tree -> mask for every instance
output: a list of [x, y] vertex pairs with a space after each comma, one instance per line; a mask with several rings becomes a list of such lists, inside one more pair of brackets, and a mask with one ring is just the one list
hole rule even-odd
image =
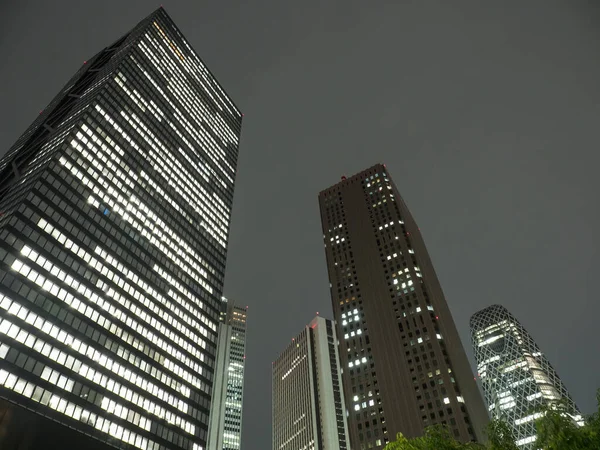
[[429, 427], [425, 430], [425, 435], [421, 437], [415, 438], [409, 440], [400, 433], [398, 433], [396, 441], [389, 443], [384, 450], [485, 450], [485, 447], [480, 444], [474, 443], [463, 443], [455, 440], [446, 426], [437, 425]]
[[537, 436], [536, 447], [546, 450], [595, 450], [600, 449], [600, 389], [597, 393], [598, 412], [588, 417], [584, 426], [579, 426], [570, 415], [568, 410], [564, 402], [557, 402], [545, 406], [538, 411], [544, 415], [536, 421]]
[[[584, 426], [578, 425], [568, 411], [564, 402], [557, 402], [543, 407], [535, 412], [541, 413], [541, 417], [536, 420], [537, 438], [535, 448], [546, 450], [600, 450], [600, 388], [597, 392], [598, 411], [587, 418]], [[399, 432], [395, 441], [389, 443], [384, 450], [519, 450], [514, 440], [510, 425], [502, 420], [493, 420], [487, 427], [488, 442], [484, 445], [475, 443], [461, 443], [454, 438], [447, 427], [438, 425], [427, 428], [423, 437], [408, 439]]]
[[463, 443], [456, 440], [451, 434], [449, 429], [444, 426], [438, 425], [427, 428], [424, 436], [412, 439], [408, 439], [399, 432], [396, 441], [389, 443], [384, 450], [519, 450], [515, 443], [509, 425], [502, 421], [492, 421], [488, 426], [487, 431], [489, 442], [485, 445], [471, 442], [467, 443]]
[[487, 429], [488, 443], [487, 448], [490, 450], [520, 450], [516, 444], [510, 427], [507, 422], [500, 420], [494, 420], [489, 423]]

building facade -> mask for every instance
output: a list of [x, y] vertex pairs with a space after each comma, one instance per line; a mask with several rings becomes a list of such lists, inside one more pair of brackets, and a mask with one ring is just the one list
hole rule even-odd
[[344, 399], [342, 391], [336, 331], [333, 321], [317, 316], [288, 346], [279, 356], [273, 364], [272, 375], [272, 450], [345, 450], [350, 449], [347, 436], [347, 425]]
[[399, 432], [410, 438], [422, 435], [425, 427], [437, 424], [447, 424], [455, 437], [463, 441], [481, 440], [487, 414], [466, 355], [419, 229], [384, 166], [376, 165], [319, 193], [320, 209], [333, 308], [340, 344], [339, 348], [345, 397], [349, 413], [350, 442], [353, 450], [381, 448]]
[[87, 61], [0, 161], [0, 397], [115, 448], [205, 450], [214, 373], [217, 335], [242, 115], [161, 7], [116, 42]]
[[507, 309], [499, 305], [493, 305], [478, 312], [472, 316], [470, 323], [472, 342], [480, 379], [483, 387], [485, 401], [492, 418], [505, 420], [512, 428], [514, 438], [518, 446], [525, 450], [535, 450], [536, 431], [535, 420], [542, 415], [535, 410], [542, 406], [560, 400], [564, 401], [574, 421], [583, 426], [583, 419], [577, 407], [555, 371], [527, 331]]
[[239, 450], [241, 446], [245, 355], [247, 307], [238, 306], [234, 302], [223, 297], [221, 307], [221, 313], [218, 334], [216, 363], [211, 411], [209, 421], [208, 450]]

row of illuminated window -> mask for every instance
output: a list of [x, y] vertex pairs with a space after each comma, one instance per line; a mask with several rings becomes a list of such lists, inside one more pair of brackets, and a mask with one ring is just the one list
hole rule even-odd
[[[158, 228], [155, 232], [162, 241], [166, 242], [168, 246], [173, 248], [173, 251], [182, 257], [197, 270], [202, 271], [197, 265], [198, 263], [214, 273], [214, 269], [208, 264], [179, 236], [157, 217], [153, 213], [150, 217], [158, 227], [153, 227], [151, 223], [147, 218], [142, 220], [149, 229]], [[87, 154], [86, 158], [93, 164], [96, 157], [101, 159], [104, 164], [98, 167], [99, 171], [103, 173], [106, 166], [113, 168], [114, 175], [128, 186], [135, 190], [135, 181], [138, 181], [138, 176], [130, 170], [127, 169], [128, 175], [113, 164], [115, 157], [109, 150], [103, 152], [92, 146], [93, 155]], [[96, 105], [96, 110], [127, 140], [143, 155], [142, 151], [135, 143], [115, 122], [100, 106]], [[123, 184], [118, 180], [114, 179], [113, 174], [109, 172], [105, 175], [123, 190]], [[81, 129], [99, 140], [85, 124]], [[151, 213], [149, 209], [144, 205], [138, 205], [141, 210], [146, 212], [147, 215]], [[83, 148], [78, 148], [79, 151], [83, 151]], [[184, 251], [179, 250], [180, 246]], [[92, 172], [92, 176], [97, 177]], [[107, 135], [104, 139], [108, 139]]]
[[[348, 316], [349, 319], [352, 315], [358, 315], [358, 309], [355, 308], [351, 313], [350, 311], [347, 313], [342, 313], [341, 318], [342, 316], [342, 319], [346, 318]], [[355, 320], [359, 320], [357, 319], [355, 318]]]
[[[116, 200], [124, 205], [127, 211], [131, 205], [131, 198], [129, 202], [119, 194], [125, 191], [123, 183], [133, 189], [138, 178], [133, 172], [109, 151], [105, 154], [88, 141], [84, 143], [87, 148], [90, 152], [75, 140], [71, 140], [72, 147], [78, 150], [83, 154], [93, 167], [88, 167], [87, 172], [94, 178], [107, 190], [108, 194], [116, 198]], [[146, 224], [151, 230], [156, 231], [147, 219], [137, 211], [133, 211], [133, 215], [137, 216], [142, 223], [147, 222]], [[150, 215], [154, 222], [161, 222], [158, 218], [154, 216], [148, 208], [143, 205], [138, 205], [142, 211], [146, 212], [146, 215]], [[112, 173], [110, 172], [106, 173], [106, 177], [110, 180], [117, 186], [116, 190], [109, 185], [107, 180], [102, 178], [106, 166], [112, 169]], [[82, 124], [82, 130], [95, 140], [100, 141], [86, 124]], [[164, 175], [161, 171], [161, 164], [157, 162], [154, 166], [164, 177]], [[81, 132], [77, 132], [77, 139], [85, 138]], [[126, 213], [124, 219], [129, 220], [133, 219]], [[68, 167], [73, 173], [73, 167], [68, 162]], [[172, 235], [165, 228], [166, 236]], [[83, 173], [76, 176], [82, 180]], [[123, 167], [124, 171], [120, 170], [117, 164]], [[97, 105], [99, 112], [104, 111]], [[171, 242], [171, 238], [162, 239]], [[102, 164], [101, 164], [97, 158], [102, 159]], [[156, 233], [161, 237], [161, 231]], [[159, 227], [160, 231], [166, 227]], [[178, 207], [176, 203], [171, 204]], [[152, 154], [156, 160], [156, 155]], [[175, 238], [175, 243], [179, 240]], [[196, 254], [197, 259], [201, 260]], [[125, 174], [129, 172], [129, 176]]]
[[[177, 172], [172, 172], [168, 166], [162, 166], [157, 162], [152, 166], [158, 174], [162, 176], [166, 183], [174, 189], [193, 209], [199, 216], [213, 223], [201, 221], [200, 225], [224, 248], [226, 236], [225, 232], [228, 226], [228, 220], [220, 218], [224, 223], [220, 225], [216, 223], [216, 217], [210, 209], [210, 204], [208, 207], [199, 200], [199, 196], [191, 193], [182, 183], [182, 179], [172, 174], [175, 173], [183, 173], [181, 166]], [[150, 151], [148, 155], [158, 161], [159, 158], [156, 153]], [[206, 199], [203, 194], [199, 195]]]
[[[379, 226], [378, 230], [380, 230], [380, 231], [388, 228], [389, 227], [394, 225], [394, 221], [390, 221], [390, 222], [385, 224], [381, 226]], [[399, 220], [398, 222], [399, 224], [403, 224], [405, 223], [401, 220]]]
[[[425, 335], [427, 336], [417, 338], [416, 343], [414, 340], [410, 340], [410, 345], [413, 346], [418, 344], [422, 344], [425, 341], [429, 341], [430, 339], [429, 335]], [[442, 335], [438, 333], [437, 335], [436, 333], [436, 337], [438, 340], [442, 340], [443, 339]]]
[[[211, 198], [213, 203], [208, 205], [211, 211], [211, 215], [214, 212], [218, 218], [225, 224], [220, 226], [228, 226], [230, 216], [229, 212], [230, 208], [226, 206], [222, 199], [214, 191], [212, 197], [210, 197], [207, 191], [202, 186], [202, 185], [196, 182], [195, 185], [204, 196], [202, 199]], [[187, 153], [180, 148], [177, 148], [187, 162], [199, 173], [204, 174], [202, 173], [212, 174], [213, 178], [218, 178], [215, 172], [209, 166], [208, 168], [204, 165], [200, 166], [194, 161], [190, 157]], [[169, 121], [168, 124], [175, 132], [186, 144], [191, 150], [195, 150], [194, 148], [187, 140], [175, 125]], [[203, 174], [203, 177], [208, 184], [210, 181]], [[228, 187], [224, 184], [225, 189]], [[217, 212], [212, 208], [216, 208]]]
[[[61, 144], [64, 137], [74, 125], [72, 124], [62, 131], [52, 139], [44, 144], [41, 149], [37, 154], [33, 161], [29, 162], [25, 168], [20, 169], [24, 171], [19, 178], [19, 188], [10, 190], [5, 194], [3, 196], [3, 207], [7, 210], [13, 206], [15, 201], [19, 201], [19, 196], [22, 192], [26, 192], [29, 187], [36, 178], [33, 174], [38, 171], [52, 155], [54, 150]], [[7, 155], [5, 159], [10, 158]]]
[[526, 367], [527, 365], [527, 361], [521, 361], [516, 363], [515, 363], [508, 366], [503, 369], [503, 373], [508, 373], [513, 371], [519, 368]]
[[502, 328], [508, 323], [506, 319], [501, 321], [493, 324], [486, 327], [475, 332], [476, 336], [480, 337], [484, 335], [484, 334], [488, 334], [494, 331], [498, 330]]
[[[397, 273], [398, 274], [394, 273], [391, 276], [395, 278], [397, 274], [399, 278], [406, 277], [406, 279], [410, 279], [411, 277], [410, 272], [408, 268], [403, 269], [405, 270], [400, 269]], [[422, 277], [422, 275], [420, 272], [420, 268], [416, 266], [414, 268], [416, 277]], [[393, 284], [397, 284], [396, 280]]]
[[482, 347], [488, 345], [501, 339], [504, 338], [504, 335], [502, 334], [498, 335], [496, 335], [489, 337], [486, 339], [477, 343], [478, 347]]
[[349, 361], [348, 363], [348, 367], [350, 367], [350, 368], [359, 366], [362, 363], [367, 363], [367, 359], [366, 357], [362, 357], [362, 359], [357, 359], [354, 361]]
[[[123, 185], [120, 181], [114, 178], [113, 173], [109, 172], [106, 173], [106, 177], [116, 184], [119, 189], [117, 191], [107, 184], [107, 180], [103, 179], [100, 172], [106, 172], [103, 168], [105, 165], [111, 167], [116, 174], [121, 178], [123, 178], [123, 174], [113, 163], [108, 161], [109, 157], [105, 156], [102, 152], [98, 151], [96, 153], [99, 158], [107, 162], [103, 165], [100, 165], [96, 159], [92, 159], [92, 165], [96, 166], [97, 170], [96, 171], [88, 169], [88, 171], [94, 178], [99, 179], [100, 183], [107, 188], [107, 189], [118, 201], [125, 202], [124, 198], [117, 193], [120, 192], [124, 192]], [[71, 170], [77, 178], [83, 181], [86, 186], [91, 182], [82, 173], [73, 168], [72, 164], [61, 158], [61, 163], [67, 166], [67, 168]], [[73, 147], [79, 150], [89, 159], [91, 158], [90, 154], [76, 141], [74, 139], [71, 143]], [[125, 183], [133, 187], [134, 183], [129, 179], [125, 177]], [[132, 217], [126, 217], [126, 219], [132, 220]], [[104, 213], [107, 214], [109, 210], [105, 210]]]
[[[189, 57], [182, 61], [182, 63], [187, 70], [204, 88], [207, 93], [213, 100], [218, 107], [222, 109], [220, 105], [211, 94], [211, 90], [226, 108], [229, 112], [233, 114], [232, 107], [239, 117], [239, 113], [227, 96], [222, 90], [217, 83], [197, 57], [194, 54], [194, 59], [196, 62], [196, 66], [191, 65]], [[211, 114], [217, 123], [218, 128], [229, 138], [230, 142], [237, 144], [238, 140], [236, 135], [219, 115], [215, 113]], [[198, 71], [204, 82], [198, 76], [195, 72]], [[217, 89], [221, 94], [217, 93]], [[197, 70], [201, 68], [204, 70]]]
[[398, 285], [400, 286], [398, 287], [402, 289], [406, 289], [408, 287], [413, 286], [414, 282], [412, 280], [408, 280], [408, 282], [404, 282], [399, 285], [399, 282], [399, 280], [398, 279], [394, 279], [393, 282], [394, 285]]
[[[145, 126], [139, 118], [133, 112], [129, 117], [123, 110], [120, 115], [125, 118], [128, 122], [157, 153], [151, 151], [147, 154], [155, 161], [153, 167], [165, 180], [170, 185], [198, 212], [200, 207], [214, 222], [214, 231], [219, 233], [222, 228], [226, 229], [228, 225], [229, 212], [224, 210], [201, 186], [194, 175], [190, 174], [183, 166], [156, 137], [149, 128]], [[174, 171], [169, 165], [164, 166], [165, 159], [176, 166]], [[222, 223], [220, 226], [216, 221], [218, 217]], [[223, 217], [218, 210], [222, 210], [226, 217]], [[179, 152], [185, 155], [182, 149], [178, 148]], [[204, 204], [198, 200], [200, 198], [204, 199]], [[155, 142], [160, 147], [160, 151], [154, 144]], [[172, 128], [176, 129], [173, 124], [169, 122]], [[189, 197], [193, 198], [194, 202], [191, 201]], [[136, 122], [134, 124], [131, 119]], [[161, 157], [162, 154], [165, 158]]]
[[[177, 108], [166, 95], [162, 89], [157, 85], [155, 81], [150, 75], [140, 64], [133, 55], [130, 55], [130, 58], [134, 63], [150, 82], [157, 91], [162, 94], [163, 98], [168, 102], [173, 111]], [[209, 166], [205, 164], [203, 168], [208, 170], [215, 178], [219, 179], [215, 171]], [[190, 146], [190, 149], [195, 153], [198, 158], [202, 161], [204, 160], [203, 156], [198, 153], [194, 148]], [[179, 136], [183, 138], [180, 132], [174, 126], [170, 121], [169, 124], [176, 132]], [[221, 180], [219, 180], [225, 189], [227, 189], [227, 185]], [[226, 208], [224, 203], [221, 203], [223, 207], [228, 210], [230, 208]], [[208, 156], [212, 159], [212, 155]], [[217, 163], [216, 162], [213, 158], [213, 162]]]
[[181, 208], [179, 204], [172, 199], [167, 192], [152, 179], [143, 169], [140, 173], [140, 177], [143, 179], [162, 197], [180, 214], [193, 226], [194, 222], [192, 218], [185, 210]]
[[0, 385], [17, 393], [67, 416], [90, 425], [100, 431], [108, 434], [112, 437], [121, 440], [138, 448], [146, 450], [158, 450], [159, 446], [156, 442], [150, 440], [138, 434], [96, 414], [84, 408], [34, 384], [3, 369], [0, 369]]
[[[201, 367], [179, 351], [175, 349], [167, 342], [158, 337], [154, 338], [154, 333], [134, 320], [124, 311], [105, 301], [97, 294], [77, 281], [71, 276], [26, 245], [21, 250], [22, 254], [30, 260], [43, 267], [53, 276], [66, 283], [82, 294], [90, 301], [106, 309], [129, 326], [145, 335], [152, 337], [152, 341], [156, 341], [159, 347], [187, 363], [195, 371], [202, 372]], [[204, 353], [186, 339], [177, 335], [158, 322], [129, 300], [117, 294], [115, 290], [109, 287], [99, 278], [96, 284], [105, 294], [114, 298], [127, 309], [131, 311], [148, 324], [172, 341], [176, 343], [202, 361], [204, 361]], [[64, 238], [64, 246], [92, 266], [98, 273], [108, 277], [128, 293], [131, 286], [100, 263], [90, 254], [68, 239], [42, 217], [37, 225], [60, 242], [59, 238]], [[59, 295], [61, 289], [43, 276], [27, 266], [19, 266], [20, 261], [15, 260], [12, 267], [33, 281], [41, 277], [40, 282], [49, 286], [48, 290], [55, 295], [65, 297], [69, 294], [65, 291]], [[184, 327], [179, 322], [175, 321], [178, 327]]]
[[495, 355], [491, 357], [490, 357], [478, 364], [478, 368], [480, 368], [485, 369], [486, 365], [493, 362], [500, 360], [500, 355]]
[[[199, 317], [202, 322], [215, 332], [217, 327], [206, 315], [197, 312], [193, 317], [185, 311], [193, 310], [192, 305], [184, 299], [178, 297], [178, 301], [185, 309], [180, 308], [177, 304], [164, 297], [151, 286], [147, 283], [139, 278], [138, 275], [123, 265], [115, 258], [99, 247], [96, 247], [95, 252], [105, 259], [112, 267], [117, 268], [120, 272], [146, 292], [153, 298], [157, 300], [165, 306], [167, 310], [160, 308], [141, 293], [126, 282], [122, 288], [124, 290], [156, 313], [161, 315], [161, 317], [168, 316], [168, 312], [172, 312], [189, 325], [200, 331], [201, 335], [206, 337], [209, 335], [205, 327], [200, 324], [194, 317]], [[202, 349], [206, 345], [202, 342]], [[168, 322], [172, 324], [170, 317]]]
[[[127, 203], [124, 208], [115, 204], [108, 194], [103, 194], [91, 179], [86, 176], [65, 159], [61, 157], [60, 162], [87, 186], [94, 190], [94, 192], [102, 198], [107, 205], [111, 207], [117, 212], [135, 229], [143, 236], [169, 258], [176, 263], [179, 262], [179, 267], [188, 273], [191, 272], [189, 266], [181, 262], [162, 241], [166, 241], [169, 245], [174, 242], [167, 238], [161, 229], [160, 225], [164, 225], [163, 230], [169, 231], [165, 224], [160, 221], [157, 216], [151, 213], [146, 215], [152, 218], [156, 225], [151, 224], [150, 220], [145, 220], [140, 211], [144, 205], [140, 205], [139, 210], [132, 205], [136, 199], [132, 195], [131, 202], [127, 201], [114, 190], [107, 192], [117, 199]], [[210, 293], [212, 293], [212, 289], [202, 278], [197, 281]], [[91, 175], [98, 178], [98, 182], [106, 187], [107, 183], [103, 181], [97, 172], [92, 171]], [[127, 211], [132, 211], [138, 214], [141, 222], [136, 221]], [[90, 203], [96, 207], [102, 209], [100, 203], [95, 201], [92, 196]], [[206, 272], [196, 266], [199, 273], [206, 276]], [[149, 233], [142, 225], [143, 222], [151, 231]], [[158, 234], [160, 241], [154, 238], [153, 234]], [[108, 209], [105, 209], [104, 214], [107, 214]], [[171, 249], [176, 245], [170, 245]], [[176, 252], [181, 256], [183, 253]], [[193, 275], [190, 273], [195, 278], [199, 277]]]
[[[80, 228], [79, 230], [75, 227], [72, 232], [76, 236], [78, 235], [81, 239], [85, 240], [87, 238], [84, 236], [89, 236], [91, 229], [95, 234], [97, 229], [93, 228], [92, 229], [93, 225], [88, 225], [87, 224], [86, 232], [83, 232]], [[74, 212], [72, 208], [66, 205], [66, 210], [67, 214], [73, 216], [73, 221], [78, 221], [82, 226], [86, 226], [81, 220], [82, 216], [75, 212]], [[211, 322], [203, 315], [197, 312], [196, 315], [206, 324], [212, 328], [216, 330], [216, 325]], [[45, 200], [51, 202], [57, 203], [60, 201], [60, 197], [56, 195], [47, 193]], [[43, 199], [41, 203], [36, 197], [31, 200], [35, 205], [39, 205], [42, 210], [47, 209], [54, 209], [49, 206], [44, 206], [45, 203]], [[121, 253], [122, 248], [116, 246], [113, 242], [109, 241], [106, 243], [116, 252]], [[63, 218], [64, 210], [62, 215], [57, 212], [52, 213], [52, 216], [59, 216], [55, 218], [57, 221], [65, 219]], [[140, 270], [149, 276], [146, 268], [142, 266]], [[125, 253], [123, 257], [131, 260], [130, 254]], [[110, 228], [106, 231], [114, 235], [116, 234], [114, 228], [111, 232]], [[72, 191], [67, 191], [66, 197], [72, 196]], [[122, 243], [126, 244], [128, 242], [119, 237]], [[186, 309], [190, 309], [190, 305], [184, 305]], [[55, 180], [53, 184], [56, 185], [60, 181]], [[135, 253], [132, 248], [130, 253]], [[73, 224], [69, 224], [69, 228], [71, 228]], [[28, 217], [31, 217], [32, 211]]]
[[[159, 363], [168, 367], [172, 367], [171, 361], [167, 360], [147, 344], [142, 342], [117, 326], [111, 325], [109, 321], [103, 316], [99, 315], [94, 309], [89, 307], [63, 290], [56, 291], [54, 285], [46, 284], [49, 293], [54, 292], [61, 301], [73, 307], [87, 317], [90, 317], [98, 325], [108, 330], [113, 334], [127, 342]], [[95, 334], [94, 339], [103, 343], [107, 349], [128, 361], [162, 382], [176, 390], [181, 391], [184, 395], [189, 396], [189, 388], [171, 377], [161, 370], [151, 366], [124, 347], [109, 337], [98, 335], [98, 331], [94, 331]], [[74, 327], [83, 333], [85, 329], [89, 330], [93, 329], [78, 320], [79, 325], [72, 324]], [[53, 315], [60, 317], [59, 313], [66, 312], [66, 309], [60, 307], [57, 309], [53, 307]], [[208, 393], [208, 387], [200, 381], [201, 390]], [[69, 278], [69, 283], [73, 282], [73, 278]], [[73, 315], [67, 312], [67, 316]], [[72, 319], [67, 323], [71, 324]], [[43, 262], [45, 266], [48, 263]]]
[[[16, 258], [12, 265], [13, 269], [25, 276], [58, 299], [77, 310], [85, 316], [90, 318], [97, 324], [117, 336], [123, 337], [126, 341], [129, 336], [132, 343], [139, 342], [138, 346], [143, 348], [143, 344], [123, 330], [96, 310], [88, 306], [70, 293], [27, 266]], [[37, 256], [37, 262], [49, 272], [55, 269], [56, 277], [67, 283], [79, 291], [91, 292], [61, 270], [52, 265], [48, 260], [40, 261], [41, 256]], [[118, 310], [95, 294], [90, 294], [88, 299], [114, 315]], [[200, 380], [189, 372], [180, 369], [179, 373], [175, 372], [184, 379], [200, 389], [201, 386]], [[156, 339], [155, 345], [164, 349], [167, 353], [176, 356], [178, 352], [170, 345], [159, 339]], [[140, 326], [136, 331], [147, 339], [155, 336], [145, 328]], [[154, 358], [163, 363], [169, 360], [156, 354]], [[147, 371], [151, 371], [155, 368], [148, 367]], [[123, 319], [127, 322], [127, 316]], [[179, 366], [172, 366], [174, 369]], [[131, 325], [135, 323], [131, 321]]]
[[126, 78], [121, 71], [113, 78], [116, 82], [123, 90], [134, 103], [144, 112], [148, 109], [155, 117], [161, 123], [162, 119], [155, 111], [151, 109], [146, 101], [140, 95], [134, 88], [133, 91], [130, 90], [125, 86]]
[[531, 436], [517, 440], [516, 443], [517, 446], [521, 446], [532, 443], [536, 441], [537, 437], [538, 436], [535, 435]]
[[[0, 319], [0, 333], [5, 335], [43, 355], [56, 363], [76, 372], [81, 376], [130, 402], [146, 409], [149, 413], [173, 423], [188, 432], [193, 433], [195, 428], [192, 424], [181, 417], [172, 413], [149, 399], [139, 395], [131, 389], [87, 365], [63, 351], [30, 333], [6, 319]], [[188, 405], [184, 402], [169, 394], [157, 386], [148, 382], [118, 363], [111, 360], [96, 350], [80, 341], [39, 316], [16, 303], [4, 297], [1, 304], [3, 309], [9, 304], [8, 312], [15, 315], [39, 330], [49, 335], [59, 342], [67, 343], [73, 350], [92, 359], [110, 371], [128, 380], [168, 404], [177, 408], [184, 413], [188, 413]], [[70, 392], [75, 381], [70, 379], [61, 385], [57, 385], [58, 379], [56, 385]]]
[[[195, 120], [197, 124], [195, 127], [187, 121], [176, 106], [169, 99], [168, 101], [177, 117], [188, 132], [201, 146], [216, 165], [230, 182], [233, 183], [232, 177], [223, 169], [219, 159], [229, 168], [232, 174], [235, 172], [224, 156], [224, 152], [210, 136], [205, 132], [201, 135], [206, 139], [201, 139], [200, 135], [196, 130], [202, 130], [202, 120], [198, 114], [198, 112], [208, 113], [206, 107], [198, 100], [199, 96], [195, 93], [186, 85], [181, 82], [186, 79], [176, 66], [172, 64], [164, 50], [150, 34], [145, 35], [150, 45], [163, 54], [164, 58], [158, 59], [156, 53], [151, 50], [146, 42], [140, 41], [138, 46], [154, 67], [164, 78], [168, 89], [176, 100], [186, 108], [186, 112], [190, 114]], [[165, 73], [165, 68], [168, 67], [175, 76], [172, 77]], [[217, 151], [221, 153], [221, 158], [217, 155]], [[164, 98], [168, 98], [162, 91]]]
[[[219, 85], [195, 53], [184, 39], [182, 39], [183, 45], [188, 49], [189, 53], [195, 64], [189, 64], [190, 59], [186, 57], [186, 66], [190, 72], [195, 76], [195, 72], [198, 71], [205, 80], [208, 83], [216, 88], [220, 93], [220, 98], [225, 100], [227, 104], [234, 110], [238, 117], [242, 115], [233, 104], [226, 93], [221, 89]], [[232, 138], [237, 136], [231, 131]], [[235, 113], [230, 109], [228, 108], [230, 112]]]
[[130, 90], [125, 84], [127, 80], [126, 76], [120, 71], [114, 78], [115, 81], [143, 112], [149, 110], [160, 123], [165, 117], [165, 115], [152, 100], [148, 102], [144, 99], [142, 95], [135, 89]]
[[[343, 226], [342, 224], [338, 224], [340, 225], [336, 226], [332, 229], [328, 229], [329, 234], [330, 233], [339, 231]], [[326, 237], [324, 234], [323, 238], [325, 239]]]
[[[182, 104], [181, 97], [187, 100], [185, 106], [194, 113], [199, 103], [202, 107], [203, 114], [206, 120], [209, 113], [207, 107], [197, 100], [199, 96], [191, 86], [186, 77], [177, 65], [173, 63], [173, 59], [168, 56], [163, 46], [159, 45], [158, 41], [150, 34], [144, 35], [152, 45], [162, 54], [163, 58], [160, 58], [160, 63], [164, 64], [165, 69], [167, 66], [175, 76], [173, 77], [166, 77], [166, 81], [172, 83], [175, 81], [178, 86], [178, 98]], [[231, 140], [235, 135], [231, 130], [227, 133], [228, 128], [222, 119], [219, 121], [215, 121], [211, 124], [217, 128], [215, 132], [220, 131], [221, 136], [228, 135], [232, 143], [237, 143], [237, 139]], [[218, 107], [222, 109], [220, 105], [213, 96], [210, 89], [204, 83], [200, 82], [206, 90], [204, 91], [208, 94]], [[218, 115], [210, 114], [209, 117], [220, 118]], [[200, 124], [199, 116], [195, 114], [199, 126]], [[186, 66], [186, 61], [182, 61], [183, 65]], [[172, 46], [170, 49], [173, 50]]]
[[290, 368], [281, 376], [281, 380], [283, 380], [289, 376], [302, 362], [302, 361], [306, 359], [306, 354], [305, 354], [301, 356], [297, 356], [292, 363]]
[[[159, 308], [157, 304], [149, 299], [133, 286], [104, 265], [100, 261], [73, 242], [51, 224], [42, 218], [38, 223], [41, 228], [53, 237], [67, 249], [82, 259], [100, 274], [111, 280], [121, 289], [153, 311], [187, 337], [183, 338], [176, 335], [128, 299], [121, 295], [112, 288], [108, 288], [106, 294], [116, 300], [128, 310], [172, 340], [203, 361], [205, 355], [187, 340], [192, 338], [195, 343], [203, 348], [207, 348], [204, 339], [179, 322], [170, 314], [170, 310]], [[44, 258], [25, 245], [20, 252], [34, 262], [38, 258]], [[133, 273], [121, 265], [121, 273], [134, 282]], [[107, 259], [109, 255], [97, 246], [95, 253]], [[59, 276], [61, 270], [52, 266], [50, 272], [55, 276]], [[196, 323], [202, 335], [207, 336], [208, 332]], [[99, 279], [97, 287], [104, 287], [105, 283]], [[117, 310], [117, 315], [127, 317], [124, 313]], [[136, 274], [139, 287], [144, 288], [139, 281]], [[89, 296], [95, 296], [92, 292]], [[68, 274], [64, 273], [65, 279]], [[114, 263], [115, 259], [110, 259]]]
[[[387, 199], [383, 199], [383, 201], [380, 201], [376, 203], [372, 204], [372, 208], [376, 208], [377, 206], [381, 206], [383, 204], [387, 203]], [[393, 197], [391, 200], [393, 201]]]
[[353, 337], [362, 335], [362, 330], [360, 329], [355, 330], [357, 331], [351, 331], [348, 333], [344, 334], [344, 339], [346, 340]]
[[[137, 426], [149, 432], [152, 424], [151, 420], [127, 408], [103, 395], [100, 407], [108, 412]], [[40, 376], [40, 378], [68, 392], [72, 391], [75, 384], [75, 380], [69, 378], [59, 372], [47, 366], [45, 366]], [[82, 371], [82, 376], [91, 380], [87, 375], [83, 375], [83, 372], [87, 372], [88, 367], [84, 366], [86, 370]], [[113, 385], [115, 382], [108, 382]]]
[[[365, 402], [354, 404], [354, 411], [360, 411], [361, 409], [365, 409], [369, 407], [375, 406], [375, 400], [372, 399], [367, 402]], [[381, 404], [380, 400], [377, 404]]]
[[540, 412], [532, 414], [531, 414], [521, 418], [515, 420], [515, 425], [521, 425], [535, 420], [544, 416], [544, 413]]
[[[173, 286], [189, 300], [206, 310], [206, 306], [202, 302], [197, 299], [195, 295], [167, 272], [156, 264], [152, 269], [157, 273], [164, 279]], [[169, 290], [169, 294], [172, 298], [176, 300], [181, 304], [186, 304], [185, 300], [175, 292], [173, 290]], [[210, 325], [216, 331], [216, 322]], [[202, 314], [201, 317], [207, 317]]]

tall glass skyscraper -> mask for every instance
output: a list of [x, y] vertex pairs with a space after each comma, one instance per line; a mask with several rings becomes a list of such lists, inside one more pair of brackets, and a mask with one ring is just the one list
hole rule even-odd
[[218, 337], [214, 387], [209, 425], [208, 443], [207, 450], [237, 450], [241, 449], [244, 374], [245, 364], [246, 331], [247, 307], [236, 305], [234, 301], [223, 298], [221, 306], [221, 315], [218, 333]]
[[88, 60], [14, 145], [0, 163], [0, 397], [118, 448], [205, 450], [212, 390], [218, 327], [242, 115], [161, 7], [113, 44]]
[[526, 450], [535, 450], [536, 430], [535, 421], [542, 414], [535, 411], [540, 406], [561, 400], [565, 401], [568, 410], [576, 423], [583, 425], [583, 418], [560, 378], [527, 331], [507, 309], [499, 305], [493, 305], [478, 312], [472, 316], [470, 323], [473, 347], [488, 409], [493, 419], [503, 419], [512, 427], [513, 435], [518, 446]]
[[488, 417], [450, 311], [427, 251], [421, 232], [384, 166], [379, 164], [342, 181], [318, 194], [334, 314], [340, 343], [339, 349], [345, 398], [349, 413], [350, 446], [354, 450], [382, 448], [400, 432], [409, 438], [422, 435], [426, 426], [437, 424], [447, 425], [455, 437], [463, 441], [482, 440], [482, 432]]
[[335, 327], [333, 321], [317, 316], [311, 322], [300, 334], [293, 339], [273, 363], [272, 372], [272, 450], [349, 450], [347, 421], [345, 404], [341, 387], [341, 374]]

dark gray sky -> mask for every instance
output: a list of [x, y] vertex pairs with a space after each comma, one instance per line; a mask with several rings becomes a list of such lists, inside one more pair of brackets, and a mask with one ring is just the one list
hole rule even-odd
[[[270, 449], [270, 362], [317, 312], [332, 315], [317, 201], [318, 191], [377, 162], [385, 162], [420, 226], [469, 356], [468, 319], [472, 313], [492, 303], [503, 303], [532, 333], [585, 413], [593, 411], [595, 389], [600, 386], [600, 366], [598, 333], [600, 262], [598, 248], [600, 178], [598, 174], [600, 134], [600, 9], [595, 1], [522, 0], [488, 1], [400, 1], [317, 0], [191, 1], [164, 1], [167, 11], [245, 114], [225, 290], [227, 295], [249, 305], [249, 320], [243, 450]], [[0, 3], [0, 153], [6, 150], [85, 60], [126, 31], [160, 4], [141, 0], [20, 0]]]

